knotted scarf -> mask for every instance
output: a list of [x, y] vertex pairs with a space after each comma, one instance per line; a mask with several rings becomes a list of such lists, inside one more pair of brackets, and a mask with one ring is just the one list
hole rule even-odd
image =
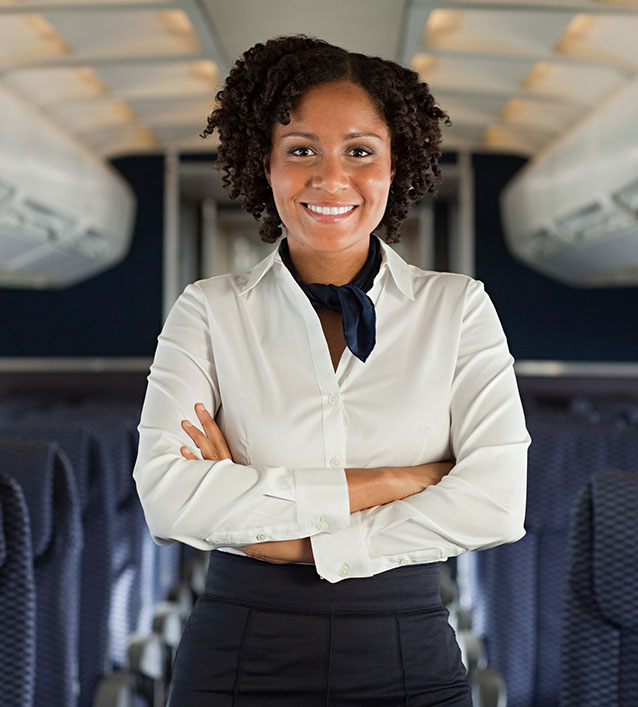
[[382, 260], [381, 246], [378, 239], [370, 234], [370, 245], [366, 262], [351, 282], [341, 286], [319, 283], [306, 284], [301, 279], [291, 260], [287, 238], [282, 239], [278, 250], [282, 260], [308, 298], [315, 309], [323, 306], [335, 311], [341, 311], [345, 342], [350, 351], [364, 363], [376, 344], [376, 314], [374, 304], [365, 293], [371, 288], [376, 275], [379, 271]]

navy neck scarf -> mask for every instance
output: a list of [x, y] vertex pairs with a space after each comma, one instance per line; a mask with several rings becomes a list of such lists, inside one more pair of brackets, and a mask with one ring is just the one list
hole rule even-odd
[[375, 277], [379, 271], [382, 260], [382, 253], [379, 239], [370, 234], [370, 245], [367, 260], [359, 272], [351, 282], [341, 286], [318, 283], [307, 284], [302, 281], [290, 258], [287, 238], [282, 239], [278, 250], [282, 260], [308, 298], [315, 309], [322, 305], [334, 311], [341, 311], [344, 335], [347, 348], [364, 363], [376, 344], [376, 314], [373, 301], [364, 293], [371, 289]]

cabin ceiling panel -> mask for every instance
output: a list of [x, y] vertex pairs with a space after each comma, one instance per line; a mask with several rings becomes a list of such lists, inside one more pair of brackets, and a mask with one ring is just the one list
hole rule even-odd
[[79, 139], [98, 153], [106, 156], [113, 155], [141, 154], [151, 152], [157, 152], [167, 147], [161, 144], [154, 133], [146, 127], [129, 124], [121, 126], [112, 126], [87, 129], [77, 133]]
[[184, 61], [145, 63], [126, 65], [100, 65], [95, 72], [109, 88], [120, 97], [133, 99], [152, 98], [175, 98], [200, 94], [211, 99], [213, 92], [219, 81], [217, 66], [210, 59], [200, 61]]
[[469, 96], [451, 95], [438, 102], [448, 114], [453, 124], [466, 124], [483, 126], [490, 121], [497, 120], [508, 98], [501, 96]]
[[558, 103], [546, 100], [515, 98], [509, 101], [502, 111], [499, 122], [524, 129], [540, 132], [544, 132], [550, 137], [558, 135], [564, 130], [578, 120], [582, 112], [579, 104], [570, 104], [566, 102]]
[[12, 88], [26, 99], [31, 101], [41, 107], [45, 107], [54, 104], [83, 99], [100, 98], [107, 94], [107, 89], [90, 67], [50, 67], [24, 69], [7, 74], [4, 80], [5, 84]]
[[531, 94], [537, 94], [551, 95], [561, 99], [583, 103], [583, 109], [595, 106], [623, 85], [625, 81], [622, 74], [615, 69], [607, 66], [558, 64], [550, 62], [538, 62], [524, 80], [522, 85], [525, 90]]
[[139, 119], [150, 126], [165, 124], [192, 124], [196, 130], [202, 131], [206, 125], [206, 119], [211, 110], [211, 103], [208, 97], [192, 98], [176, 101], [171, 96], [164, 98], [153, 98], [140, 101], [132, 99], [128, 102]]
[[495, 9], [489, 11], [479, 10], [454, 10], [437, 8], [432, 11], [425, 29], [425, 45], [440, 49], [475, 53], [523, 55], [534, 53], [551, 53], [551, 48], [559, 39], [572, 18], [572, 14], [565, 12], [553, 12], [549, 14], [537, 11], [511, 11]]
[[231, 63], [253, 44], [279, 35], [301, 33], [312, 35], [352, 50], [391, 59], [396, 57], [407, 0], [323, 0], [319, 2], [304, 0], [279, 0], [267, 2], [263, 0], [203, 0], [203, 4], [216, 29], [216, 33]]
[[638, 76], [638, 0], [326, 0], [320, 4], [312, 0], [0, 0], [0, 81], [103, 156], [168, 149], [194, 151], [214, 150], [216, 137], [200, 138], [220, 83], [234, 60], [253, 43], [278, 35], [303, 32], [358, 51], [400, 61], [418, 71], [455, 124], [444, 130], [444, 148], [533, 155]]
[[532, 59], [524, 61], [512, 62], [479, 57], [459, 57], [442, 55], [417, 54], [412, 65], [419, 73], [421, 77], [431, 85], [433, 90], [451, 90], [470, 93], [502, 94], [507, 96], [516, 91], [535, 63]]
[[124, 11], [120, 8], [118, 12], [97, 10], [90, 12], [49, 11], [44, 15], [51, 25], [68, 43], [74, 52], [86, 58], [107, 56], [143, 56], [149, 54], [157, 54], [178, 55], [200, 50], [201, 45], [187, 15], [180, 9], [154, 10], [136, 10]]

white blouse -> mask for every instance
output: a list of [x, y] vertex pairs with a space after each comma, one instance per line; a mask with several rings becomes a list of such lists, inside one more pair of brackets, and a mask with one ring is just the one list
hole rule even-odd
[[[368, 294], [376, 306], [376, 346], [364, 364], [345, 347], [335, 373], [318, 315], [280, 257], [276, 248], [246, 274], [213, 276], [188, 285], [173, 306], [159, 336], [138, 427], [140, 442], [133, 474], [151, 535], [160, 546], [178, 540], [204, 550], [310, 536], [318, 576], [332, 583], [354, 577], [367, 577], [401, 565], [440, 561], [463, 552], [516, 541], [524, 536], [527, 452], [530, 442], [506, 337], [482, 282], [464, 275], [426, 271], [407, 263], [381, 239], [382, 265]], [[455, 468], [437, 484], [404, 499], [350, 513], [345, 468], [403, 466], [455, 459]], [[205, 461], [180, 424], [183, 418], [200, 427], [193, 405], [200, 401], [213, 413], [232, 453], [232, 460]], [[187, 461], [179, 451], [184, 443], [200, 458]]]

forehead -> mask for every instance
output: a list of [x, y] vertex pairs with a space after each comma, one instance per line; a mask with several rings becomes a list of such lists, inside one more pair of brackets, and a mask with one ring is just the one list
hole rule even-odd
[[275, 136], [303, 126], [313, 128], [312, 132], [338, 130], [345, 134], [364, 131], [374, 128], [376, 132], [381, 131], [389, 135], [389, 129], [373, 100], [363, 87], [348, 81], [338, 81], [311, 87], [301, 96], [290, 111], [290, 124], [275, 123], [273, 129]]

